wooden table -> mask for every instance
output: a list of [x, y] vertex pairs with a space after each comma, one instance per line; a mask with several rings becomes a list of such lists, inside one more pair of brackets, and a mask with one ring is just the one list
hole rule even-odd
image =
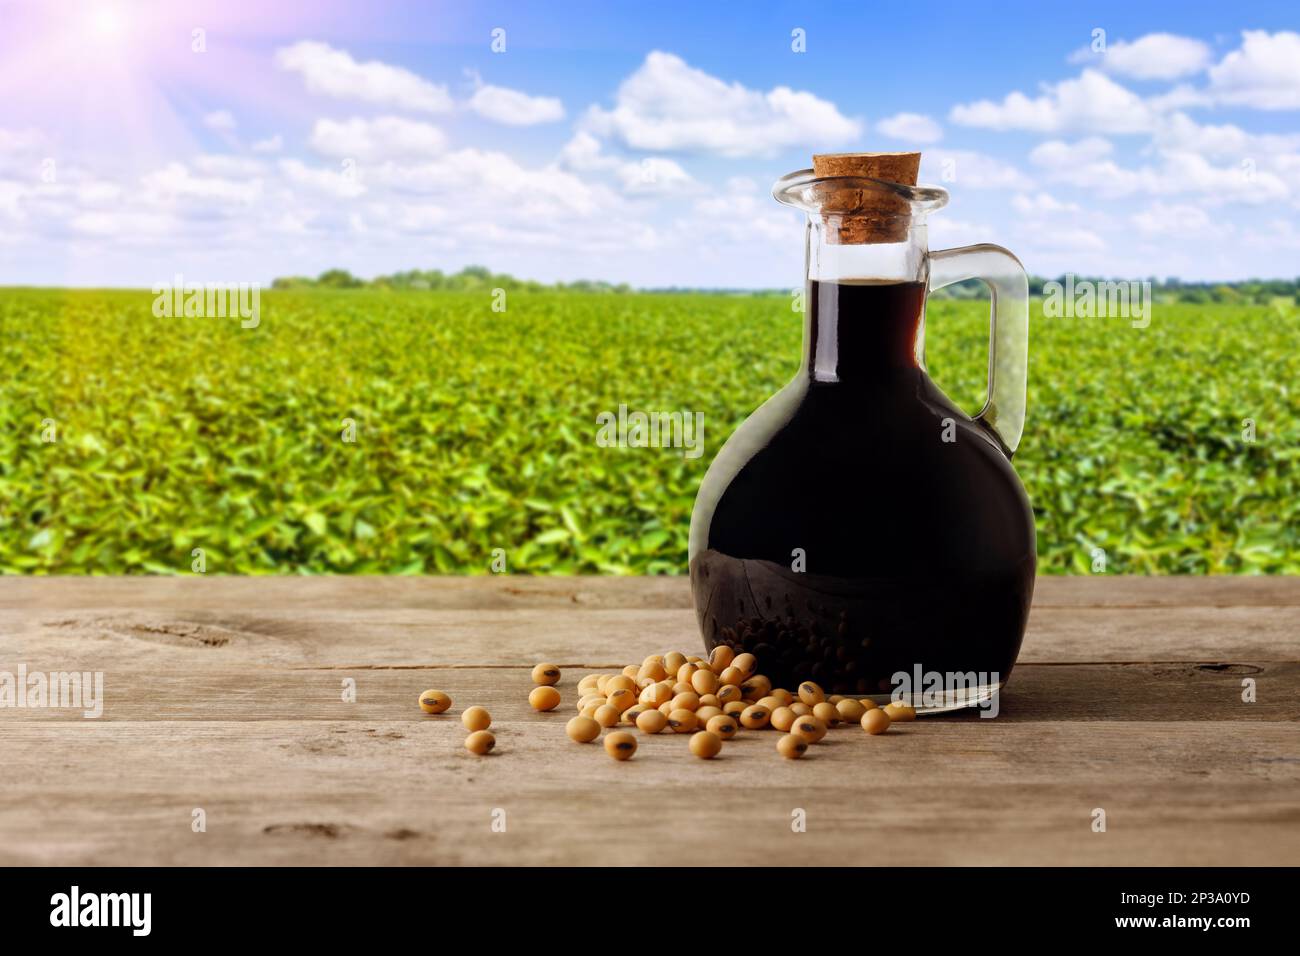
[[[856, 728], [836, 729], [801, 762], [778, 759], [772, 731], [743, 733], [712, 763], [691, 758], [682, 736], [643, 737], [635, 759], [621, 764], [564, 736], [579, 676], [674, 648], [699, 649], [687, 583], [679, 578], [0, 578], [0, 672], [103, 671], [106, 703], [100, 720], [62, 709], [1, 709], [0, 864], [596, 864], [703, 862], [713, 864], [1299, 864], [1300, 856], [1300, 578], [1041, 578], [1025, 646], [995, 721], [968, 714], [922, 719], [872, 739]], [[534, 714], [526, 704], [531, 664], [545, 659], [563, 665], [563, 704], [552, 714]], [[476, 702], [492, 710], [498, 752], [480, 759], [465, 753], [458, 710]], [[425, 717], [415, 702], [430, 686], [450, 692], [457, 704], [447, 716]], [[1243, 678], [1256, 681], [1257, 703], [1242, 702]], [[1106, 810], [1106, 832], [1092, 832], [1095, 808]], [[806, 832], [792, 832], [794, 810], [806, 812]], [[347, 680], [355, 681], [356, 701], [342, 700]]]

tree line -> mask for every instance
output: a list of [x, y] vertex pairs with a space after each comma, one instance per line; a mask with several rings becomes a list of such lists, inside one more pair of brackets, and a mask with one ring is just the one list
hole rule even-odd
[[[751, 295], [790, 295], [789, 290], [711, 289], [680, 287], [637, 289], [628, 284], [594, 280], [548, 283], [518, 278], [506, 273], [496, 273], [483, 266], [472, 265], [450, 274], [437, 269], [413, 269], [368, 279], [358, 278], [345, 269], [330, 268], [314, 278], [298, 276], [276, 278], [271, 285], [275, 289], [359, 289], [363, 288], [423, 291], [475, 291], [501, 288], [510, 291], [562, 291], [619, 294], [642, 292], [669, 294], [709, 292]], [[1151, 289], [1162, 301], [1195, 303], [1268, 304], [1284, 298], [1300, 303], [1300, 279], [1252, 279], [1230, 282], [1185, 282], [1176, 277], [1161, 279], [1150, 277]], [[982, 282], [972, 280], [947, 287], [934, 295], [938, 298], [968, 299], [986, 295]], [[1030, 295], [1041, 296], [1046, 282], [1064, 282], [1066, 277], [1048, 278], [1031, 276], [1029, 282]], [[1075, 275], [1075, 284], [1089, 280], [1097, 284], [1108, 280], [1102, 277]]]

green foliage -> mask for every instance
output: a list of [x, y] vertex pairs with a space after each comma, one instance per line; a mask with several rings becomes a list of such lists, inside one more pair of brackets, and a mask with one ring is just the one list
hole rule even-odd
[[[494, 312], [488, 291], [396, 295], [386, 289], [311, 289], [263, 293], [259, 328], [242, 330], [238, 319], [155, 318], [149, 292], [0, 290], [0, 571], [26, 573], [189, 573], [193, 548], [203, 548], [209, 573], [483, 573], [500, 547], [512, 572], [682, 573], [693, 497], [709, 461], [734, 427], [795, 372], [802, 326], [787, 297], [511, 291], [506, 312]], [[1094, 547], [1106, 549], [1109, 572], [1300, 572], [1300, 408], [1300, 318], [1279, 306], [1158, 304], [1147, 330], [1116, 319], [1033, 319], [1029, 423], [1016, 464], [1036, 510], [1042, 571], [1086, 574]], [[974, 301], [932, 301], [927, 338], [931, 370], [953, 398], [970, 410], [982, 402], [988, 306]], [[595, 443], [596, 415], [625, 403], [632, 409], [704, 412], [705, 455], [690, 461], [674, 450], [602, 448]], [[44, 419], [54, 419], [58, 441], [41, 442]], [[1242, 440], [1247, 417], [1256, 423], [1257, 442]], [[355, 422], [356, 442], [343, 441], [347, 418]]]
[[487, 267], [471, 265], [454, 274], [446, 275], [440, 270], [409, 270], [375, 278], [367, 282], [342, 269], [329, 269], [315, 279], [300, 277], [282, 277], [274, 279], [271, 288], [279, 290], [311, 288], [358, 288], [369, 287], [403, 291], [456, 291], [461, 292], [499, 289], [538, 292], [548, 289], [559, 291], [614, 293], [627, 293], [633, 290], [626, 284], [616, 285], [602, 281], [584, 280], [546, 285], [537, 281], [520, 279], [506, 273], [492, 273]]

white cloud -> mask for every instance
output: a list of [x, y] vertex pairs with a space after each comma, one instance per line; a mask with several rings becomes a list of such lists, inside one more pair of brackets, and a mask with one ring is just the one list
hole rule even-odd
[[136, 211], [114, 212], [93, 211], [74, 215], [69, 224], [73, 231], [83, 235], [119, 241], [137, 239], [145, 237], [163, 238], [176, 229], [178, 222], [171, 217], [160, 214]]
[[765, 93], [727, 82], [693, 67], [671, 53], [652, 51], [639, 69], [621, 83], [613, 110], [592, 107], [586, 119], [592, 131], [613, 137], [632, 148], [663, 151], [700, 151], [733, 157], [769, 154], [781, 148], [822, 146], [855, 140], [862, 132], [862, 122], [843, 116], [834, 104], [812, 94], [780, 86]]
[[1094, 163], [1112, 154], [1113, 146], [1109, 141], [1101, 137], [1087, 137], [1072, 144], [1057, 140], [1044, 142], [1033, 149], [1030, 154], [1030, 160], [1037, 165], [1052, 168], [1057, 168]]
[[1139, 133], [1149, 131], [1154, 121], [1154, 112], [1142, 98], [1095, 69], [1084, 69], [1079, 77], [1044, 86], [1042, 95], [1031, 98], [1018, 91], [1010, 93], [999, 103], [987, 99], [955, 106], [950, 113], [950, 120], [961, 125], [1001, 130], [1023, 130], [1042, 133], [1072, 132]]
[[208, 154], [192, 158], [191, 163], [197, 172], [209, 175], [234, 179], [252, 180], [264, 175], [268, 168], [259, 160], [227, 154]]
[[1082, 252], [1102, 252], [1108, 248], [1105, 239], [1095, 231], [1086, 228], [1073, 227], [1067, 228], [1042, 230], [1035, 238], [1035, 243], [1045, 249], [1075, 253]]
[[1243, 43], [1241, 48], [1226, 55], [1220, 63], [1209, 69], [1209, 93], [1220, 103], [1245, 106], [1265, 110], [1300, 110], [1300, 34], [1287, 31], [1275, 33], [1248, 30], [1243, 32]]
[[994, 232], [991, 228], [981, 223], [963, 220], [941, 214], [927, 220], [928, 234], [932, 248], [948, 248], [989, 241]]
[[876, 124], [877, 130], [884, 135], [894, 139], [920, 144], [926, 144], [939, 141], [942, 137], [942, 127], [930, 117], [922, 114], [903, 112], [882, 120]]
[[1216, 223], [1202, 207], [1186, 204], [1169, 204], [1157, 202], [1130, 217], [1131, 221], [1143, 236], [1171, 236], [1182, 237], [1205, 236], [1212, 233], [1222, 235], [1230, 224]]
[[16, 220], [22, 217], [21, 203], [27, 193], [27, 189], [25, 185], [19, 182], [13, 181], [0, 180], [0, 215]]
[[228, 110], [217, 110], [206, 114], [203, 118], [203, 124], [211, 129], [222, 132], [233, 131], [237, 125], [235, 118]]
[[943, 149], [922, 153], [920, 177], [924, 181], [975, 189], [1026, 189], [1033, 186], [1032, 178], [1014, 166], [977, 151]]
[[278, 133], [273, 136], [260, 140], [254, 142], [251, 147], [254, 152], [263, 153], [272, 153], [279, 152], [283, 147], [283, 139]]
[[625, 160], [606, 154], [600, 141], [586, 131], [580, 131], [560, 150], [559, 163], [563, 168], [585, 173], [611, 173], [626, 193], [640, 195], [670, 192], [695, 185], [694, 179], [676, 162], [663, 157], [647, 157], [640, 160]]
[[281, 69], [301, 74], [309, 91], [341, 99], [349, 99], [417, 111], [434, 113], [451, 111], [454, 104], [446, 86], [434, 84], [405, 69], [376, 61], [358, 62], [348, 53], [321, 42], [302, 41], [276, 51], [275, 60]]
[[693, 219], [677, 222], [677, 233], [684, 242], [691, 242], [703, 232], [714, 238], [721, 238], [737, 243], [749, 243], [756, 239], [773, 244], [790, 242], [792, 237], [798, 235], [797, 218], [788, 210], [776, 205], [768, 193], [753, 180], [746, 177], [732, 177], [718, 190], [699, 199], [693, 205]]
[[1207, 67], [1211, 58], [1210, 47], [1200, 40], [1166, 33], [1151, 33], [1131, 42], [1121, 40], [1107, 45], [1105, 51], [1095, 52], [1087, 47], [1070, 56], [1070, 61], [1098, 67], [1104, 71], [1141, 80], [1170, 80], [1198, 73]]
[[314, 125], [310, 140], [311, 146], [320, 154], [340, 158], [350, 158], [369, 162], [391, 159], [425, 158], [443, 152], [447, 141], [441, 130], [427, 123], [390, 116], [383, 116], [372, 119], [354, 118], [343, 121], [319, 118]]
[[173, 162], [158, 170], [142, 177], [142, 184], [149, 198], [154, 201], [168, 203], [180, 200], [214, 201], [220, 203], [248, 204], [260, 197], [263, 183], [257, 179], [234, 179], [217, 175], [197, 176], [185, 164]]
[[1059, 200], [1047, 192], [1040, 191], [1032, 194], [1021, 193], [1013, 197], [1012, 206], [1016, 211], [1027, 217], [1044, 217], [1056, 214], [1080, 212], [1080, 207], [1076, 204]]
[[1232, 124], [1214, 125], [1198, 124], [1179, 111], [1163, 119], [1156, 128], [1154, 142], [1162, 148], [1195, 152], [1208, 156], [1232, 159], [1282, 157], [1300, 152], [1300, 133], [1276, 134], [1251, 134]]
[[313, 191], [337, 198], [353, 198], [365, 192], [365, 188], [355, 175], [351, 175], [343, 171], [309, 166], [296, 159], [285, 159], [280, 161], [279, 168], [292, 184], [304, 186]]
[[1049, 141], [1039, 145], [1030, 154], [1031, 161], [1045, 169], [1049, 180], [1089, 190], [1099, 196], [1112, 199], [1139, 195], [1162, 196], [1197, 193], [1206, 205], [1217, 205], [1230, 201], [1256, 204], [1289, 198], [1292, 191], [1283, 178], [1271, 170], [1237, 164], [1217, 165], [1198, 153], [1175, 150], [1158, 150], [1158, 164], [1146, 164], [1133, 168], [1124, 167], [1108, 156], [1112, 147], [1106, 140], [1090, 138], [1072, 144], [1060, 141]]
[[46, 144], [45, 137], [39, 131], [32, 129], [9, 130], [4, 128], [0, 128], [0, 154], [23, 152], [31, 152]]
[[615, 195], [608, 187], [554, 166], [527, 168], [503, 152], [466, 148], [447, 153], [427, 162], [409, 165], [387, 163], [367, 172], [367, 183], [421, 195], [445, 195], [457, 204], [458, 211], [470, 219], [477, 215], [499, 222], [520, 219], [543, 223], [555, 218], [587, 217], [610, 210], [615, 204]]
[[487, 119], [507, 125], [524, 126], [553, 122], [563, 119], [565, 115], [563, 103], [557, 98], [530, 95], [520, 91], [492, 85], [479, 85], [466, 105], [472, 110]]

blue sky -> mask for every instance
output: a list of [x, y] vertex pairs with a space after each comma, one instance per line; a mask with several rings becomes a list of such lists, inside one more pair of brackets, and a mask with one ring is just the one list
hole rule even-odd
[[[803, 253], [798, 218], [769, 199], [770, 182], [822, 151], [923, 149], [923, 178], [949, 188], [952, 203], [930, 221], [933, 247], [992, 240], [1015, 250], [1032, 272], [1223, 279], [1300, 274], [1300, 42], [1295, 13], [1282, 4], [929, 4], [920, 15], [899, 17], [880, 4], [501, 4], [51, 0], [0, 3], [0, 256], [1, 283], [151, 285], [179, 272], [196, 281], [257, 281], [340, 266], [368, 276], [413, 267], [454, 269], [472, 262], [540, 280], [602, 278], [642, 285], [786, 286], [798, 283]], [[805, 32], [805, 52], [792, 50], [795, 29]], [[504, 51], [491, 47], [496, 29], [504, 30]]]

